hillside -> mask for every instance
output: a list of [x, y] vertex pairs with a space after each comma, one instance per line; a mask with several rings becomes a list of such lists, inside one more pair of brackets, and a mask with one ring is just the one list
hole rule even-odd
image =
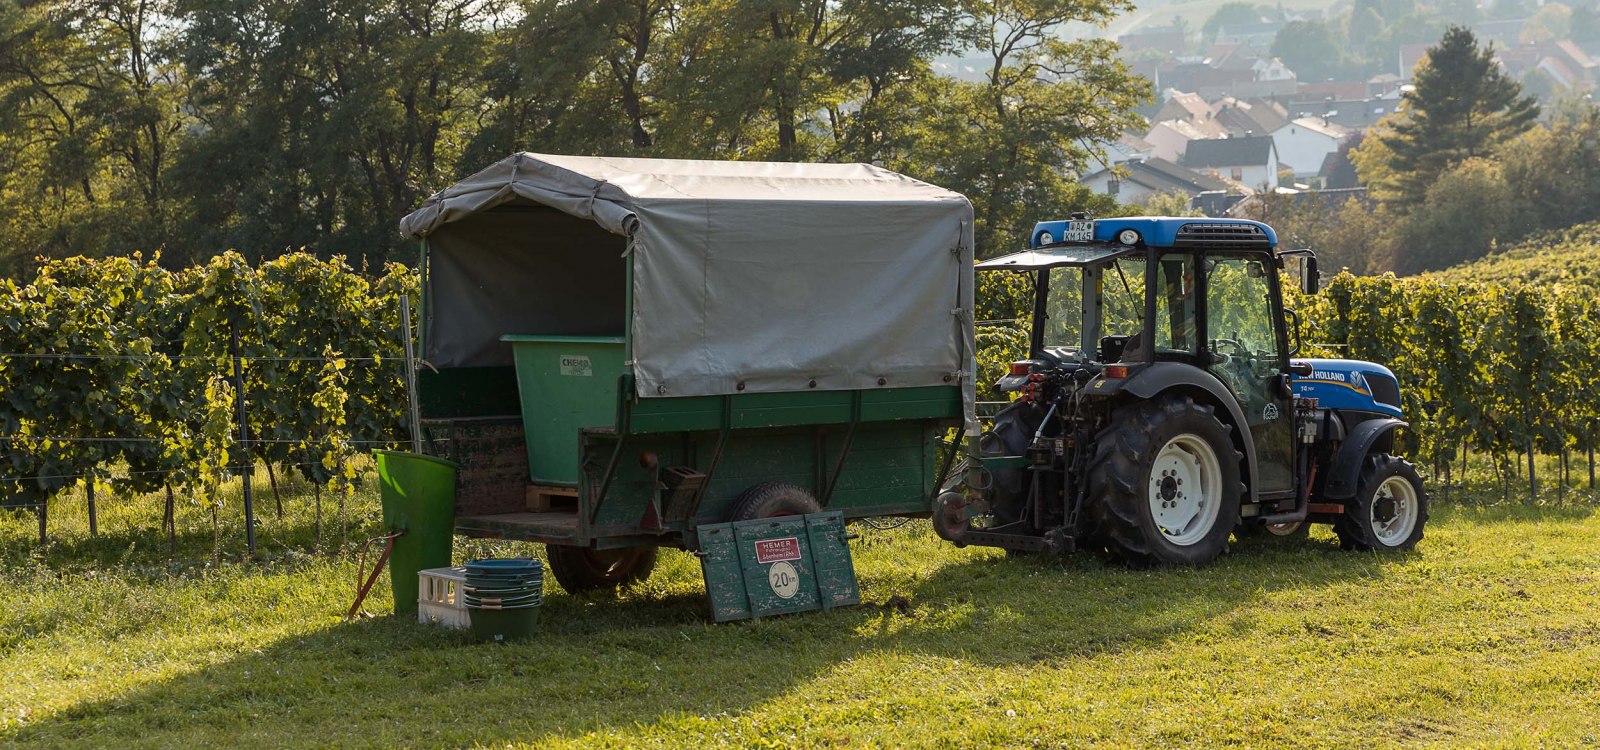
[[1587, 223], [1535, 236], [1507, 250], [1478, 260], [1439, 271], [1426, 273], [1423, 277], [1446, 282], [1521, 282], [1542, 285], [1561, 283], [1593, 284], [1600, 281], [1600, 223]]

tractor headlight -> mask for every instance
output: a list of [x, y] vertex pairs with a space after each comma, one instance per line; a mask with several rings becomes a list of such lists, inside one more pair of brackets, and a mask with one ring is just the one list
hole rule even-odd
[[1036, 246], [1042, 246], [1051, 244], [1053, 240], [1052, 237], [1048, 231], [1044, 231], [1039, 233], [1036, 239]]
[[1117, 239], [1120, 244], [1132, 246], [1138, 244], [1141, 238], [1138, 231], [1131, 229], [1123, 229], [1117, 235]]

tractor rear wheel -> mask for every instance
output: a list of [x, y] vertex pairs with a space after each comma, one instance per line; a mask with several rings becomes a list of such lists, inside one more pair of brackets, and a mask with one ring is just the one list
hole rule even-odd
[[1394, 551], [1410, 549], [1423, 537], [1423, 528], [1428, 517], [1427, 498], [1420, 477], [1412, 463], [1386, 453], [1369, 456], [1364, 465], [1355, 497], [1345, 504], [1345, 512], [1333, 526], [1343, 549]]
[[650, 545], [604, 550], [596, 550], [583, 547], [550, 544], [545, 547], [551, 571], [562, 588], [572, 594], [601, 589], [615, 589], [624, 584], [647, 579], [653, 570], [657, 557], [657, 546]]
[[1183, 395], [1127, 406], [1114, 414], [1112, 425], [1097, 435], [1097, 444], [1088, 474], [1089, 497], [1086, 509], [1093, 524], [1092, 544], [1102, 549], [1109, 558], [1133, 565], [1168, 564], [1197, 565], [1209, 563], [1226, 550], [1229, 535], [1237, 524], [1240, 499], [1245, 489], [1240, 480], [1241, 455], [1230, 440], [1230, 427], [1217, 418], [1212, 408]]

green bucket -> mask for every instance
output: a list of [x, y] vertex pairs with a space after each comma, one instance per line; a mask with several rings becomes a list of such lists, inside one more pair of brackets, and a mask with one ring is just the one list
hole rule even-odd
[[457, 464], [431, 456], [398, 451], [374, 450], [380, 480], [384, 529], [389, 532], [405, 532], [395, 539], [389, 562], [396, 615], [416, 615], [418, 608], [418, 575], [421, 570], [450, 566], [452, 545]]

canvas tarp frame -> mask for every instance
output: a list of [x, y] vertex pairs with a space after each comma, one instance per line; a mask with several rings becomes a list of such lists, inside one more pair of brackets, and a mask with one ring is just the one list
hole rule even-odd
[[[523, 153], [509, 157], [432, 196], [399, 223], [403, 235], [428, 241], [429, 333], [424, 356], [438, 368], [504, 364], [505, 352], [486, 343], [504, 334], [606, 333], [597, 329], [616, 324], [616, 300], [596, 278], [619, 278], [611, 266], [624, 252], [631, 256], [631, 319], [626, 321], [638, 396], [650, 397], [962, 384], [970, 415], [973, 401], [973, 215], [970, 203], [959, 194], [871, 165], [700, 161], [566, 156]], [[578, 230], [561, 230], [580, 239], [558, 249], [551, 245], [547, 212], [531, 211], [524, 225], [507, 206], [547, 207], [596, 225], [620, 241], [603, 242]], [[561, 295], [562, 305], [539, 305], [535, 297]], [[546, 311], [531, 317], [518, 306]]]

